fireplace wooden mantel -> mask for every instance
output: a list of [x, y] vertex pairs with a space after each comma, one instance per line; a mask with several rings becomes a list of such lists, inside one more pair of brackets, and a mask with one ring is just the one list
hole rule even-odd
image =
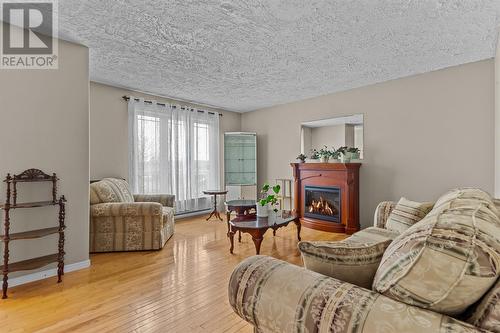
[[[294, 183], [294, 209], [299, 216], [302, 225], [314, 229], [330, 232], [344, 233], [351, 234], [359, 230], [359, 169], [362, 163], [290, 163], [293, 169]], [[305, 194], [305, 186], [328, 186], [340, 188], [341, 196], [341, 210], [340, 223], [323, 220], [304, 216]]]

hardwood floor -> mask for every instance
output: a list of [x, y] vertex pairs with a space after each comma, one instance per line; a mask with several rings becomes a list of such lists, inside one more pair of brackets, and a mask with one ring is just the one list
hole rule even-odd
[[[0, 301], [0, 332], [240, 332], [252, 332], [252, 328], [232, 312], [227, 299], [227, 284], [230, 275], [237, 262], [256, 253], [250, 235], [243, 234], [242, 243], [235, 243], [234, 255], [229, 254], [229, 242], [226, 236], [226, 222], [205, 221], [203, 216], [176, 221], [175, 234], [161, 251], [99, 254], [91, 255], [91, 268], [66, 274], [62, 283], [56, 285], [56, 277], [9, 289], [9, 299]], [[275, 238], [269, 230], [262, 241], [261, 254], [268, 255], [297, 264], [302, 264], [296, 245], [296, 226], [292, 224], [278, 230]], [[302, 240], [339, 240], [346, 236], [341, 234], [333, 234], [302, 228]]]

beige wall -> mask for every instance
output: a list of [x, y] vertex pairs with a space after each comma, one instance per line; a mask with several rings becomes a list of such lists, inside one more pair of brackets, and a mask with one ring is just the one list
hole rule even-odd
[[375, 207], [381, 200], [396, 200], [403, 196], [416, 200], [434, 200], [446, 190], [459, 186], [478, 186], [491, 193], [494, 186], [494, 67], [493, 60], [487, 60], [396, 80], [243, 114], [242, 119], [242, 130], [257, 132], [259, 148], [258, 161], [259, 183], [281, 177], [292, 177], [290, 162], [294, 160], [300, 148], [300, 122], [359, 113], [364, 113], [364, 147], [365, 151], [360, 180], [361, 222], [363, 227], [370, 225]]
[[[323, 127], [311, 128], [311, 147], [318, 150], [322, 148], [326, 145], [330, 150], [333, 146], [336, 149], [346, 144], [346, 124], [341, 124], [339, 125], [327, 126]], [[306, 151], [309, 153], [310, 149]]]
[[[89, 210], [88, 188], [89, 174], [89, 150], [88, 115], [89, 103], [88, 48], [59, 40], [59, 70], [8, 70], [0, 69], [0, 121], [2, 125], [0, 132], [0, 176], [3, 180], [7, 173], [19, 173], [28, 168], [38, 168], [48, 173], [56, 172], [60, 180], [59, 192], [67, 197], [66, 234], [66, 264], [88, 260], [89, 234], [88, 214]], [[57, 225], [57, 209], [52, 207], [13, 211], [11, 218], [12, 232], [35, 229]], [[53, 235], [48, 238], [11, 242], [11, 262], [57, 252], [57, 236]], [[28, 184], [19, 185], [19, 201], [51, 199], [50, 184]], [[2, 182], [1, 189], [2, 201], [4, 200], [5, 186]]]
[[121, 97], [125, 95], [131, 95], [149, 100], [153, 99], [162, 103], [176, 103], [192, 105], [201, 109], [215, 111], [223, 114], [220, 120], [220, 144], [221, 186], [223, 182], [223, 133], [230, 131], [241, 131], [241, 114], [222, 110], [204, 107], [146, 94], [115, 87], [94, 82], [90, 82], [90, 171], [91, 179], [100, 179], [106, 177], [115, 177], [128, 178], [128, 127], [127, 104]]

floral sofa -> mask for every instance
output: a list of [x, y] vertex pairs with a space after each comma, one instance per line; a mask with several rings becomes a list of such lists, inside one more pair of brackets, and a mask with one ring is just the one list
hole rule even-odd
[[132, 251], [139, 250], [156, 250], [161, 249], [174, 232], [174, 196], [165, 194], [141, 195], [133, 195], [127, 182], [121, 179], [111, 178], [105, 178], [90, 185], [90, 252]]
[[456, 189], [445, 194], [434, 204], [412, 202], [402, 198], [399, 203], [383, 202], [376, 208], [374, 226], [363, 230], [341, 242], [299, 242], [305, 269], [267, 256], [253, 256], [241, 262], [235, 269], [230, 279], [228, 292], [230, 305], [239, 316], [254, 326], [255, 332], [413, 333], [422, 332], [452, 333], [457, 332], [500, 332], [500, 233], [499, 204], [485, 192], [475, 189]]

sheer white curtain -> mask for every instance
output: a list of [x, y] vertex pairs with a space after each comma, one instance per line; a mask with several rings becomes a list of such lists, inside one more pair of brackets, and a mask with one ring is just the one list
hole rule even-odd
[[194, 109], [183, 109], [178, 105], [158, 105], [155, 101], [146, 104], [141, 98], [138, 102], [131, 96], [128, 103], [129, 125], [129, 181], [135, 193], [159, 193], [176, 194], [176, 212], [202, 210], [210, 207], [210, 198], [202, 194], [203, 190], [219, 188], [219, 113], [211, 113]]

